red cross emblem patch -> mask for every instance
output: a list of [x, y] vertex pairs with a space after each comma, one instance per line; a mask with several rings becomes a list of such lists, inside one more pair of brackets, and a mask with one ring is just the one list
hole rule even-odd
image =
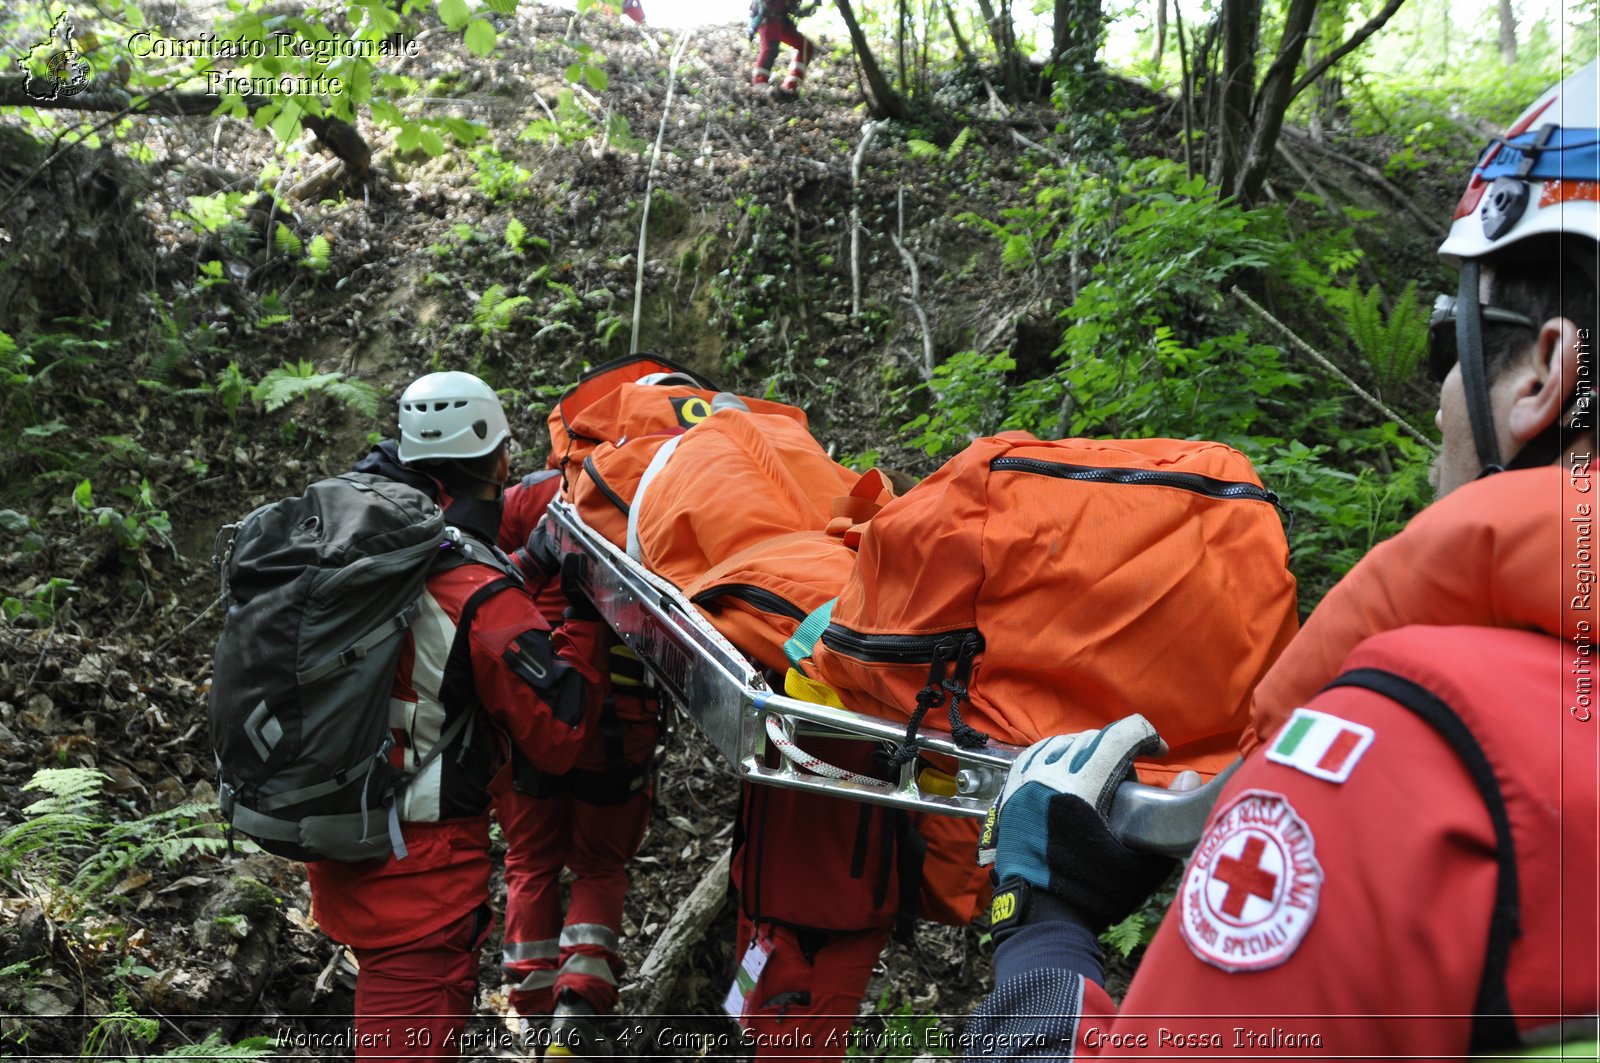
[[1193, 856], [1179, 892], [1182, 935], [1200, 960], [1230, 972], [1263, 970], [1283, 963], [1293, 954], [1314, 918], [1324, 876], [1316, 857], [1312, 832], [1283, 795], [1251, 789], [1242, 793], [1217, 813]]

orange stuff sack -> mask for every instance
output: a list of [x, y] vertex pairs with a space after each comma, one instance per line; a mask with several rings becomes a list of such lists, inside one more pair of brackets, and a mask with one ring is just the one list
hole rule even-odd
[[768, 539], [727, 559], [681, 587], [686, 596], [730, 642], [765, 667], [781, 675], [789, 668], [783, 643], [792, 636], [805, 616], [838, 595], [853, 569], [856, 555], [841, 539], [821, 531], [803, 531]]
[[[565, 399], [551, 415], [552, 446], [551, 467], [561, 468], [569, 489], [583, 463], [603, 444], [620, 445], [641, 437], [682, 433], [710, 418], [719, 391], [684, 384], [672, 383], [646, 384], [625, 381], [594, 398], [577, 413], [569, 413], [559, 426], [556, 421], [566, 406]], [[755, 414], [785, 417], [805, 432], [807, 424], [806, 414], [796, 406], [741, 396], [737, 401]]]
[[1242, 454], [1218, 443], [1163, 440], [1037, 440], [1021, 432], [981, 439], [875, 516], [861, 535], [858, 562], [813, 650], [808, 669], [858, 712], [909, 719], [908, 735], [929, 715], [965, 744], [981, 744], [984, 734], [1015, 744], [1102, 725], [1137, 710], [1149, 718], [1172, 749], [1159, 763], [1140, 763], [1141, 779], [1160, 783], [1185, 767], [1212, 774], [1235, 758], [1253, 687], [1296, 630], [1295, 588], [1276, 504]]
[[[587, 370], [562, 394], [546, 420], [552, 445], [546, 465], [565, 474], [569, 465], [581, 464], [583, 457], [598, 444], [623, 438], [622, 426], [599, 411], [586, 417], [589, 409], [623, 386], [646, 378], [663, 376], [714, 394], [719, 388], [703, 376], [670, 360], [651, 354], [637, 354], [622, 357]], [[658, 431], [677, 423], [677, 417], [669, 422], [658, 416]], [[642, 425], [632, 426], [635, 434], [647, 433], [649, 429]]]
[[[654, 572], [681, 588], [750, 546], [799, 530], [824, 530], [833, 518], [835, 498], [847, 497], [865, 478], [830, 459], [804, 426], [802, 412], [790, 406], [784, 414], [723, 407], [685, 431], [634, 436], [618, 444], [600, 444], [587, 455], [571, 481], [570, 493], [584, 521]], [[670, 392], [676, 389], [627, 385], [640, 391]], [[882, 480], [874, 475], [869, 482], [876, 488]]]
[[752, 409], [721, 409], [686, 432], [649, 480], [637, 502], [634, 555], [656, 573], [681, 587], [755, 544], [798, 531], [826, 529], [832, 519], [835, 499], [848, 497], [864, 477], [831, 459], [807, 429], [800, 411], [773, 414]]

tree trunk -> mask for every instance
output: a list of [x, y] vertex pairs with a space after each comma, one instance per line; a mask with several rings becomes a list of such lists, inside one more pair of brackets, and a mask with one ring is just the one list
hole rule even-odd
[[1514, 65], [1517, 58], [1517, 26], [1511, 0], [1499, 0], [1498, 6], [1499, 18], [1499, 49], [1503, 63], [1508, 66]]
[[1014, 61], [1014, 35], [1009, 32], [1008, 19], [1004, 20], [996, 12], [991, 0], [977, 0], [991, 39], [995, 46], [1003, 80], [1008, 96], [1014, 99], [1020, 98], [1021, 90], [1018, 63]]
[[966, 40], [960, 29], [959, 24], [949, 0], [942, 0], [943, 8], [959, 54], [967, 66], [976, 71], [981, 69]]
[[1096, 64], [1102, 19], [1101, 0], [1055, 0], [1054, 9], [1052, 63], [1065, 63], [1069, 68], [1088, 73]]
[[1403, 6], [1404, 0], [1388, 0], [1385, 7], [1342, 43], [1314, 63], [1296, 80], [1294, 74], [1305, 48], [1308, 28], [1318, 0], [1291, 0], [1277, 58], [1267, 72], [1256, 98], [1249, 142], [1233, 184], [1221, 186], [1231, 190], [1241, 203], [1249, 205], [1258, 197], [1264, 185], [1268, 168], [1289, 104], [1336, 63], [1380, 29]]
[[1210, 180], [1227, 194], [1232, 194], [1242, 164], [1251, 130], [1252, 100], [1255, 89], [1255, 57], [1259, 42], [1261, 0], [1223, 0], [1220, 15], [1222, 53], [1216, 88], [1217, 108], [1210, 121], [1215, 146], [1212, 155]]
[[908, 23], [907, 0], [897, 0], [896, 13], [895, 39], [897, 59], [897, 88], [902, 94], [908, 91], [908, 70], [906, 40], [906, 31]]
[[904, 98], [890, 85], [875, 57], [854, 13], [851, 0], [836, 0], [836, 5], [846, 24], [864, 79], [868, 107], [874, 117], [903, 121], [912, 121], [912, 113]]
[[1151, 63], [1158, 70], [1164, 55], [1164, 50], [1167, 28], [1167, 0], [1156, 0], [1155, 31], [1155, 42]]
[[1296, 72], [1305, 49], [1318, 0], [1290, 0], [1277, 55], [1264, 77], [1255, 99], [1248, 140], [1239, 160], [1239, 168], [1233, 183], [1221, 185], [1225, 189], [1230, 189], [1241, 204], [1251, 206], [1264, 187], [1268, 166], [1289, 104], [1292, 99]]

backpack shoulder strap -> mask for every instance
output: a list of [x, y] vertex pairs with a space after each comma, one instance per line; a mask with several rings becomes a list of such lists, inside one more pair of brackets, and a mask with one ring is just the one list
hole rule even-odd
[[1328, 687], [1352, 686], [1373, 691], [1406, 708], [1427, 722], [1451, 747], [1463, 763], [1485, 803], [1496, 839], [1497, 883], [1484, 967], [1475, 1007], [1470, 1046], [1476, 1052], [1520, 1043], [1505, 981], [1512, 944], [1520, 932], [1518, 872], [1508, 809], [1493, 768], [1483, 748], [1459, 714], [1434, 692], [1402, 676], [1378, 668], [1360, 668], [1348, 672], [1332, 681]]

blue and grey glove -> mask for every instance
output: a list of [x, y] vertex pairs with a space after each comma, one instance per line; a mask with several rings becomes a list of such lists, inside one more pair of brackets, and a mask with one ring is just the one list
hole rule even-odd
[[[1162, 755], [1168, 748], [1144, 716], [1132, 715], [1099, 730], [1049, 738], [1032, 745], [1013, 763], [1001, 796], [989, 812], [979, 844], [978, 863], [993, 864], [999, 885], [997, 896], [1013, 895], [1012, 912], [998, 902], [995, 911], [997, 929], [1005, 916], [1024, 919], [1029, 890], [1043, 890], [1086, 918], [1097, 931], [1126, 917], [1160, 885], [1174, 865], [1169, 857], [1130, 851], [1111, 833], [1107, 819], [1119, 784], [1132, 777], [1135, 757]], [[1029, 887], [1012, 894], [1007, 888], [1020, 881]]]

